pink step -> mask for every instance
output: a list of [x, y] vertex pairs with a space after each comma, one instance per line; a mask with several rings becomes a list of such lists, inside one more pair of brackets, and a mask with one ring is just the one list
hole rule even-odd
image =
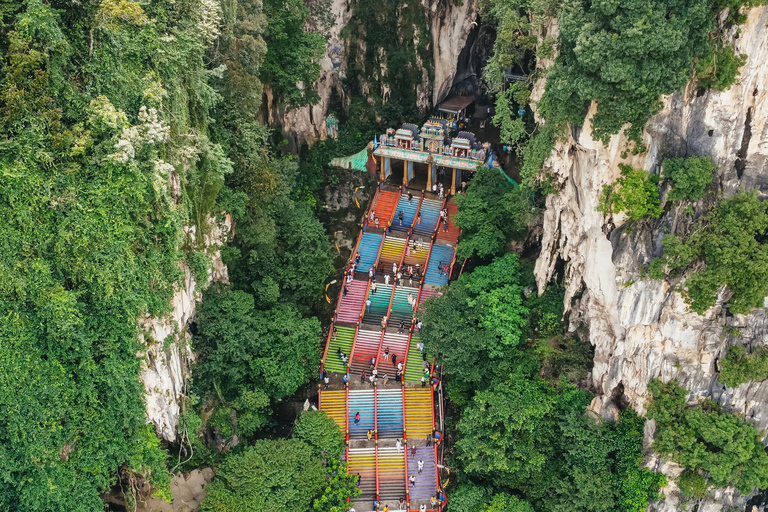
[[342, 297], [338, 307], [338, 312], [337, 321], [355, 323], [359, 320], [363, 305], [368, 284], [368, 281], [357, 280], [353, 280], [345, 285], [348, 291], [347, 295]]

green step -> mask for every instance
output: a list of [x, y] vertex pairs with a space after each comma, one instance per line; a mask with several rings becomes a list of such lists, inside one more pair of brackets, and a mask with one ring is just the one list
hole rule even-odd
[[[416, 345], [419, 340], [419, 335], [414, 333], [411, 337], [409, 349], [405, 367], [405, 381], [411, 383], [419, 383], [424, 373], [422, 369], [422, 365], [423, 357]], [[428, 353], [427, 358], [431, 365], [431, 358]]]
[[346, 373], [346, 369], [337, 356], [337, 351], [340, 347], [342, 351], [349, 359], [356, 328], [337, 326], [337, 333], [336, 340], [330, 339], [324, 368], [329, 371], [341, 373]]

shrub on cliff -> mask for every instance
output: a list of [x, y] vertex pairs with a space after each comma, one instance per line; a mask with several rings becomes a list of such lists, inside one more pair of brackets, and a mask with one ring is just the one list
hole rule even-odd
[[663, 163], [663, 174], [671, 181], [672, 189], [667, 198], [671, 201], [685, 199], [695, 201], [703, 197], [706, 186], [712, 182], [712, 174], [716, 166], [714, 165], [709, 157], [690, 157], [688, 158], [673, 158], [665, 159]]
[[721, 361], [719, 379], [722, 383], [731, 388], [736, 388], [741, 384], [753, 381], [762, 381], [768, 379], [768, 354], [763, 347], [758, 347], [753, 354], [746, 354], [746, 349], [742, 346], [731, 346], [726, 357]]
[[659, 205], [660, 201], [658, 188], [659, 176], [644, 170], [634, 168], [625, 164], [618, 164], [622, 174], [612, 185], [604, 185], [602, 195], [597, 210], [607, 215], [615, 213], [624, 212], [632, 219], [636, 220], [648, 215], [658, 219], [662, 211]]
[[675, 381], [665, 384], [657, 379], [648, 384], [653, 398], [648, 408], [648, 417], [656, 420], [656, 431], [654, 447], [659, 453], [682, 465], [690, 472], [705, 472], [711, 485], [722, 488], [732, 484], [743, 493], [748, 494], [756, 487], [762, 489], [768, 485], [768, 459], [762, 443], [762, 436], [753, 425], [746, 422], [736, 415], [722, 412], [710, 402], [692, 405], [687, 402], [688, 392]]

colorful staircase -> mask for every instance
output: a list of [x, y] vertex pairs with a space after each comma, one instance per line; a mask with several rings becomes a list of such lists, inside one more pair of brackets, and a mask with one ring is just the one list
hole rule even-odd
[[440, 264], [447, 264], [450, 272], [450, 267], [454, 258], [454, 248], [445, 245], [435, 244], [434, 243], [427, 266], [424, 282], [426, 284], [437, 286], [443, 286], [447, 284], [449, 279], [449, 274], [440, 272]]
[[426, 435], [433, 433], [434, 421], [432, 401], [432, 392], [430, 387], [422, 388], [404, 388], [404, 392], [406, 427], [407, 435], [409, 439], [426, 439]]
[[365, 299], [368, 282], [367, 280], [353, 280], [350, 282], [345, 282], [342, 286], [346, 287], [347, 291], [346, 296], [342, 296], [338, 308], [337, 316], [336, 320], [342, 322], [357, 323], [359, 319]]
[[[410, 203], [402, 193], [379, 190], [371, 210], [382, 229], [392, 220], [392, 231], [387, 236], [375, 232], [370, 221], [358, 240], [357, 250], [362, 258], [356, 268], [360, 278], [377, 264], [377, 291], [371, 294], [368, 279], [356, 279], [344, 284], [348, 293], [340, 298], [335, 317], [336, 337], [329, 336], [323, 363], [326, 371], [341, 373], [347, 371], [336, 354], [340, 350], [349, 357], [350, 382], [344, 389], [319, 390], [319, 405], [338, 425], [348, 440], [346, 455], [349, 473], [361, 476], [358, 485], [362, 493], [354, 505], [357, 510], [371, 511], [373, 498], [394, 511], [399, 498], [404, 497], [409, 486], [410, 511], [416, 511], [422, 502], [433, 496], [439, 484], [436, 470], [437, 454], [434, 448], [423, 446], [435, 428], [433, 391], [431, 386], [421, 386], [424, 361], [432, 362], [432, 355], [423, 356], [416, 346], [419, 340], [418, 332], [409, 333], [414, 312], [409, 300], [421, 302], [441, 294], [437, 289], [446, 284], [451, 276], [440, 272], [438, 261], [450, 266], [453, 262], [459, 230], [450, 224], [448, 231], [436, 231], [443, 202], [414, 196]], [[371, 358], [375, 358], [379, 377], [378, 386], [358, 382], [362, 371], [369, 377]], [[393, 264], [397, 265], [405, 277], [399, 285], [383, 285], [383, 275], [393, 275]], [[424, 279], [415, 278], [412, 286], [408, 284], [407, 267], [420, 266]], [[392, 363], [394, 357], [405, 365], [403, 386], [395, 378], [397, 368]], [[450, 214], [456, 213], [456, 205], [450, 200], [446, 206]], [[386, 330], [380, 329], [380, 322], [385, 315], [388, 319]], [[397, 213], [403, 210], [403, 226], [398, 226]], [[367, 433], [376, 430], [376, 440], [368, 440]], [[415, 476], [415, 486], [411, 488], [406, 479]], [[384, 361], [384, 348], [389, 348], [389, 359]], [[383, 386], [383, 375], [389, 376], [389, 385]], [[371, 308], [366, 312], [365, 299], [371, 300]], [[405, 453], [416, 445], [416, 455]], [[418, 471], [418, 460], [424, 460], [422, 471]], [[406, 243], [412, 240], [411, 250], [406, 251]], [[361, 420], [356, 424], [354, 418], [359, 411]], [[403, 442], [400, 451], [396, 446], [396, 440]], [[418, 211], [422, 222], [414, 222]], [[402, 321], [404, 327], [401, 333], [397, 332]], [[428, 510], [436, 512], [437, 508], [429, 506]]]
[[355, 335], [355, 328], [336, 325], [337, 335], [335, 340], [331, 337], [324, 366], [325, 370], [341, 373], [346, 373], [346, 368], [339, 358], [338, 353], [339, 348], [349, 359], [351, 352], [352, 345]]
[[376, 457], [375, 448], [363, 448], [359, 449], [348, 449], [348, 473], [354, 475], [359, 475], [358, 486], [362, 493], [360, 499], [372, 500], [376, 495]]
[[[419, 207], [420, 199], [419, 197], [413, 197], [409, 203], [407, 195], [402, 195], [395, 210], [392, 222], [392, 230], [397, 231], [408, 232], [414, 222]], [[403, 219], [401, 224], [399, 218], [401, 211], [403, 214]]]
[[346, 419], [347, 415], [346, 390], [328, 390], [326, 391], [320, 391], [320, 410], [324, 411], [336, 422], [343, 434], [346, 434]]
[[[374, 221], [377, 217], [379, 220], [379, 228], [385, 229], [387, 225], [387, 221], [393, 218], [395, 208], [398, 203], [401, 195], [397, 192], [383, 191], [379, 191], [374, 206], [373, 204]], [[369, 223], [370, 227], [376, 224], [374, 223]]]
[[448, 213], [448, 231], [445, 232], [443, 222], [440, 226], [436, 236], [436, 241], [442, 244], [449, 244], [455, 247], [458, 242], [458, 240], [460, 229], [454, 225], [452, 221], [453, 217], [458, 211], [458, 207], [452, 197], [447, 203], [445, 207]]
[[[409, 450], [407, 454], [408, 476], [412, 475], [416, 477], [415, 486], [409, 486], [410, 500], [427, 499], [435, 495], [437, 488], [437, 475], [436, 471], [434, 447], [418, 446], [416, 454], [412, 456]], [[423, 461], [422, 471], [418, 472], [418, 463], [419, 459]]]
[[377, 389], [376, 398], [377, 402], [376, 406], [377, 410], [377, 428], [379, 438], [402, 438], [403, 434], [403, 392], [401, 387], [394, 389]]
[[374, 265], [378, 256], [383, 235], [380, 234], [364, 232], [362, 235], [357, 251], [361, 257], [360, 262], [355, 269], [358, 271], [367, 273]]
[[[365, 389], [363, 390], [349, 390], [348, 420], [349, 428], [349, 435], [350, 439], [367, 439], [367, 432], [374, 429], [375, 422], [374, 397], [374, 389]], [[360, 412], [360, 421], [355, 423], [355, 415]]]
[[442, 293], [432, 288], [422, 287], [419, 297], [419, 304], [423, 303], [426, 300], [431, 297], [438, 297], [442, 295]]
[[431, 237], [434, 232], [435, 228], [440, 217], [440, 213], [443, 202], [439, 200], [424, 198], [420, 207], [421, 223], [414, 224], [414, 234], [418, 235], [422, 235], [428, 238]]
[[[418, 334], [413, 334], [410, 341], [407, 359], [405, 363], [405, 379], [406, 383], [420, 383], [423, 375], [424, 377], [424, 370], [423, 366], [424, 356], [417, 347], [419, 340]], [[432, 360], [428, 357], [427, 357], [427, 362]]]
[[377, 289], [375, 293], [369, 293], [368, 298], [371, 302], [370, 311], [365, 312], [364, 319], [365, 323], [370, 324], [379, 324], [384, 316], [387, 316], [392, 290], [392, 285], [386, 286], [382, 284], [377, 284]]
[[395, 448], [384, 448], [380, 447], [378, 453], [379, 488], [380, 500], [396, 500], [405, 495], [405, 466], [404, 449], [398, 450]]
[[[391, 372], [393, 379], [396, 374], [396, 365], [392, 364], [392, 356], [397, 355], [396, 361], [405, 363], [406, 350], [409, 336], [407, 331], [399, 335], [396, 328], [388, 328], [384, 336], [381, 346], [378, 369], [380, 373]], [[385, 348], [389, 348], [389, 360], [385, 361], [383, 356]]]
[[387, 236], [384, 242], [379, 260], [379, 268], [382, 275], [386, 274], [393, 275], [393, 264], [399, 265], [405, 248], [406, 239], [391, 236]]
[[401, 321], [404, 321], [407, 330], [410, 326], [415, 311], [408, 301], [410, 295], [415, 303], [418, 293], [418, 288], [403, 286], [396, 287], [390, 313], [390, 326], [394, 327], [399, 326]]
[[377, 356], [382, 332], [359, 329], [355, 340], [354, 351], [352, 355], [350, 366], [351, 378], [359, 378], [360, 373], [364, 371], [370, 376], [370, 359]]

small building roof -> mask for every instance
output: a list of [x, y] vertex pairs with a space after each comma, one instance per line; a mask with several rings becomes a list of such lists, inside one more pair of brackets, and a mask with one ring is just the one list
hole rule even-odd
[[395, 134], [395, 138], [400, 138], [413, 139], [413, 133], [411, 130], [405, 129], [398, 129]]
[[470, 149], [470, 141], [466, 139], [456, 137], [458, 138], [453, 139], [452, 146], [453, 147]]
[[439, 111], [451, 114], [457, 114], [463, 110], [474, 102], [474, 97], [470, 96], [451, 96], [441, 103], [438, 109]]

